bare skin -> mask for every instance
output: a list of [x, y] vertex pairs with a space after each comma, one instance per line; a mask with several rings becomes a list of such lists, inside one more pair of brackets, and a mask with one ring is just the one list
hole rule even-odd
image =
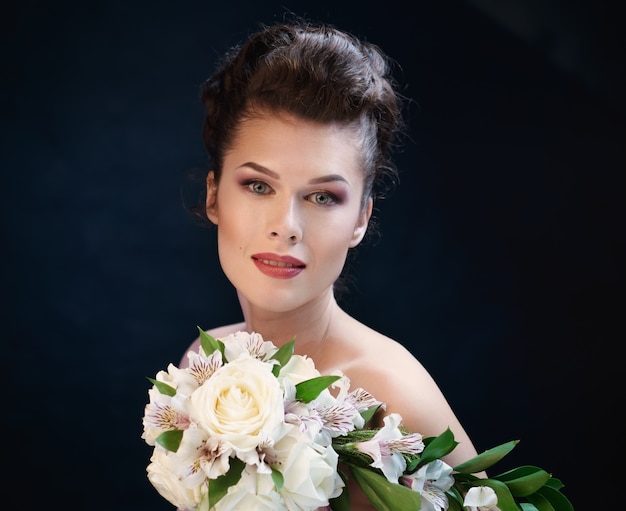
[[[307, 343], [306, 349], [296, 349], [298, 353], [318, 352], [312, 357], [317, 369], [323, 374], [330, 374], [338, 369], [350, 378], [351, 388], [361, 387], [369, 391], [378, 399], [386, 403], [385, 413], [399, 412], [408, 430], [421, 433], [425, 437], [438, 435], [448, 427], [453, 431], [456, 440], [461, 443], [444, 460], [452, 466], [475, 456], [476, 452], [468, 436], [451, 409], [441, 391], [425, 368], [399, 343], [375, 331], [346, 314], [332, 299], [328, 306], [332, 313], [332, 322], [323, 346], [314, 347], [314, 342]], [[355, 483], [350, 484], [351, 508], [366, 511], [375, 509]], [[217, 338], [239, 331], [258, 331], [247, 327], [246, 322], [242, 322], [213, 329], [207, 332]], [[197, 351], [199, 347], [199, 338], [190, 346], [190, 350]], [[181, 367], [187, 366], [187, 355], [181, 361]], [[381, 414], [375, 426], [383, 426]], [[273, 342], [279, 346], [290, 339], [282, 339], [282, 342]]]
[[[368, 327], [342, 310], [334, 298], [333, 285], [342, 269], [348, 251], [361, 243], [372, 212], [372, 201], [362, 201], [363, 178], [359, 163], [359, 139], [352, 130], [342, 126], [318, 124], [290, 116], [266, 115], [243, 124], [225, 158], [219, 184], [211, 172], [207, 179], [207, 215], [218, 229], [218, 249], [222, 268], [237, 290], [243, 316], [243, 322], [207, 330], [214, 337], [219, 338], [238, 331], [258, 332], [279, 347], [296, 337], [295, 353], [309, 355], [322, 375], [340, 370], [349, 378], [352, 388], [362, 387], [386, 404], [385, 414], [395, 412], [400, 414], [407, 429], [425, 436], [437, 436], [449, 427], [460, 444], [444, 461], [453, 466], [476, 455], [476, 450], [439, 388], [422, 364], [401, 344]], [[287, 275], [292, 268], [287, 268], [279, 278], [263, 260], [286, 256], [300, 268], [295, 276]], [[365, 511], [374, 509], [355, 484], [350, 483], [351, 508]], [[199, 343], [197, 338], [188, 349], [197, 351]], [[187, 367], [188, 359], [184, 354], [180, 366]], [[375, 426], [383, 426], [381, 414]]]

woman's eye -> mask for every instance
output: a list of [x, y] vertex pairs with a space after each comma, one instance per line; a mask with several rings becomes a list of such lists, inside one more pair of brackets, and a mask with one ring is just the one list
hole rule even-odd
[[271, 190], [268, 184], [262, 181], [253, 181], [246, 184], [247, 188], [255, 194], [261, 195], [266, 194]]
[[333, 204], [337, 201], [336, 197], [332, 194], [328, 192], [314, 192], [308, 196], [309, 200], [316, 204], [323, 206]]

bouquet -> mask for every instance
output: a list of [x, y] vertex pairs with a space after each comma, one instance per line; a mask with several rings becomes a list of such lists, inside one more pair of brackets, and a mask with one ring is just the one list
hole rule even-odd
[[163, 498], [181, 510], [200, 511], [256, 510], [261, 511], [313, 511], [321, 508], [348, 511], [351, 499], [345, 483], [351, 478], [356, 481], [375, 508], [381, 511], [497, 511], [574, 511], [570, 502], [560, 491], [562, 483], [537, 466], [523, 466], [485, 479], [473, 475], [493, 466], [516, 446], [515, 440], [486, 451], [453, 468], [441, 460], [458, 445], [449, 429], [435, 438], [404, 430], [401, 416], [392, 412], [384, 417], [382, 428], [370, 428], [367, 424], [377, 410], [384, 411], [386, 405], [362, 388], [350, 389], [349, 379], [344, 374], [321, 375], [309, 357], [294, 354], [294, 338], [280, 349], [257, 333], [238, 332], [217, 340], [199, 328], [201, 345], [198, 352], [189, 352], [189, 367], [181, 369], [172, 364], [152, 378], [143, 420], [143, 440], [154, 447], [147, 470], [148, 479]]

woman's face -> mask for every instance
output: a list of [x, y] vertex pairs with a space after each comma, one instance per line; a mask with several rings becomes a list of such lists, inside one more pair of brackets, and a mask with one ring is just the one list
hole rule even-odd
[[285, 115], [280, 117], [269, 115], [246, 121], [241, 126], [230, 151], [225, 155], [221, 178], [216, 186], [210, 173], [207, 183], [207, 214], [218, 230], [218, 251], [223, 270], [240, 294], [253, 305], [270, 311], [281, 312], [297, 308], [329, 292], [344, 266], [348, 249], [357, 245], [364, 236], [372, 209], [371, 199], [365, 209], [361, 207], [363, 176], [359, 164], [359, 146], [353, 132], [345, 126], [320, 124]]

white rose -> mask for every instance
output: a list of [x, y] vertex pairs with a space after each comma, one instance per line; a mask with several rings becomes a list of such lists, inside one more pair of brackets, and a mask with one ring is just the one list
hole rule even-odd
[[180, 482], [179, 477], [173, 472], [174, 464], [173, 459], [168, 451], [159, 449], [155, 449], [150, 459], [151, 463], [147, 466], [147, 472], [148, 478], [160, 495], [173, 505], [180, 509], [187, 509], [191, 510], [200, 505], [203, 497], [206, 493], [207, 489], [205, 484], [199, 485], [192, 488], [187, 488]]
[[277, 436], [282, 429], [284, 414], [283, 395], [278, 381], [271, 372], [271, 365], [250, 357], [242, 356], [221, 367], [202, 385], [190, 397], [190, 415], [195, 422], [211, 436], [215, 436], [234, 448], [238, 455], [244, 459], [246, 452], [254, 451], [257, 445], [270, 439], [277, 440]]
[[288, 378], [295, 384], [297, 384], [303, 381], [320, 376], [321, 374], [316, 368], [313, 360], [305, 356], [293, 355], [287, 363], [280, 369], [279, 379]]
[[331, 446], [323, 447], [300, 440], [298, 436], [288, 435], [275, 445], [276, 453], [283, 452], [285, 457], [280, 459], [278, 463], [272, 465], [283, 474], [284, 482], [280, 492], [289, 509], [315, 510], [320, 507], [327, 506], [330, 498], [334, 498], [341, 494], [344, 483], [337, 471], [338, 455]]
[[287, 511], [287, 508], [280, 496], [275, 490], [275, 485], [270, 475], [257, 474], [253, 467], [248, 466], [243, 472], [240, 480], [234, 485], [229, 488], [226, 495], [212, 508], [212, 511]]

